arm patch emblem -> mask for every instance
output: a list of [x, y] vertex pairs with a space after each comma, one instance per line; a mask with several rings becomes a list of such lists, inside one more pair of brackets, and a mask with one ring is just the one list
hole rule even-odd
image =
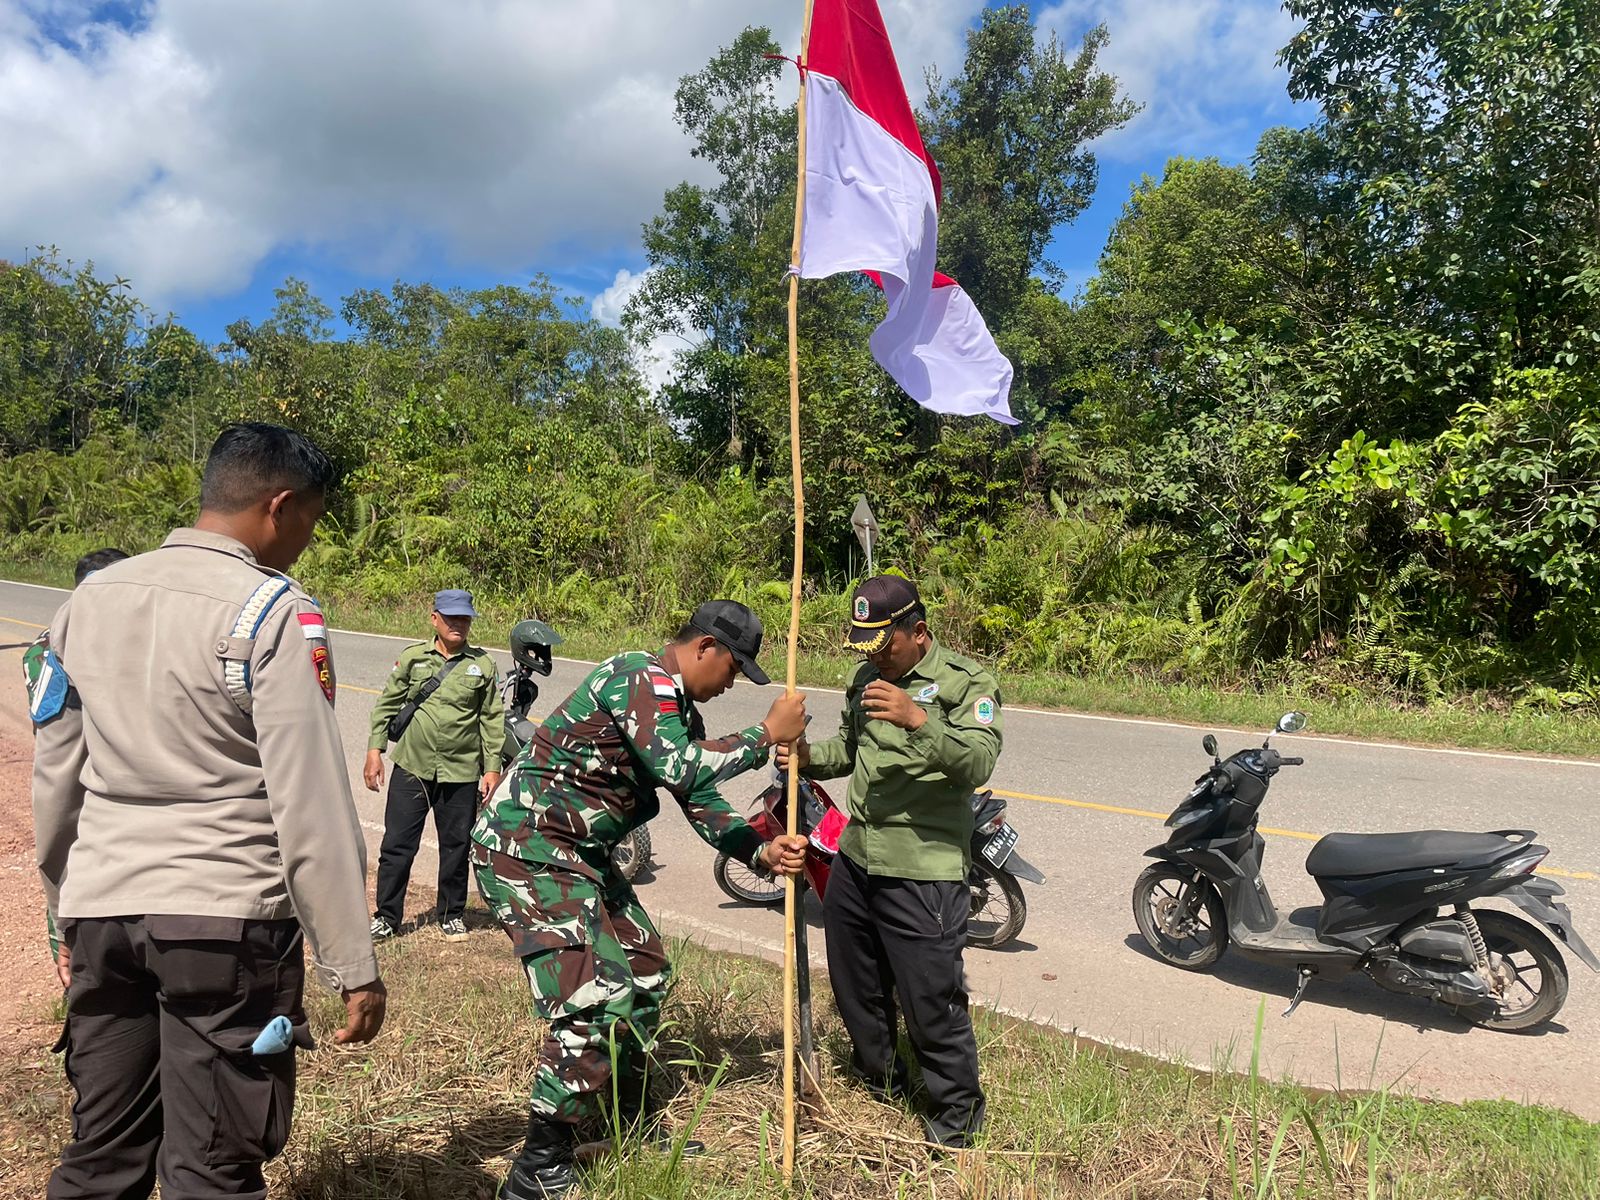
[[327, 637], [327, 632], [324, 618], [320, 612], [302, 612], [296, 615], [303, 634], [307, 642], [315, 676], [327, 702], [331, 705], [335, 703], [336, 689], [336, 677]]

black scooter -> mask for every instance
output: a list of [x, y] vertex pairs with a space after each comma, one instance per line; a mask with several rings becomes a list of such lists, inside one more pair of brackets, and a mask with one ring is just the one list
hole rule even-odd
[[[1259, 873], [1264, 844], [1257, 830], [1258, 812], [1272, 779], [1282, 767], [1303, 765], [1303, 758], [1282, 756], [1269, 742], [1219, 760], [1215, 736], [1207, 734], [1202, 745], [1215, 761], [1165, 823], [1172, 831], [1166, 843], [1145, 852], [1160, 861], [1142, 871], [1133, 888], [1134, 917], [1146, 942], [1162, 960], [1187, 970], [1209, 970], [1230, 944], [1249, 958], [1296, 968], [1299, 984], [1284, 1017], [1297, 1008], [1311, 979], [1362, 970], [1384, 989], [1434, 999], [1480, 1027], [1508, 1031], [1526, 1031], [1553, 1019], [1567, 998], [1568, 974], [1560, 952], [1538, 926], [1545, 926], [1585, 965], [1600, 972], [1600, 963], [1575, 930], [1560, 886], [1531, 872], [1549, 853], [1527, 829], [1471, 833], [1436, 830], [1387, 834], [1330, 834], [1317, 841], [1305, 864], [1324, 895], [1324, 904], [1279, 914]], [[1469, 902], [1492, 897], [1511, 902], [1539, 925], [1493, 909], [1473, 909]], [[1280, 720], [1275, 733], [1299, 732], [1305, 716], [1290, 712]]]

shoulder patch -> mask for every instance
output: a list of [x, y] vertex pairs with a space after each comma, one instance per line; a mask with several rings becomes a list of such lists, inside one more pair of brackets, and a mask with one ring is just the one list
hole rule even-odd
[[996, 704], [993, 698], [988, 696], [984, 696], [977, 699], [974, 703], [973, 709], [974, 719], [979, 723], [986, 726], [992, 724], [996, 716]]
[[307, 641], [315, 678], [327, 702], [332, 706], [336, 700], [336, 675], [327, 636], [325, 620], [319, 609], [313, 607], [310, 611], [302, 610], [296, 614], [303, 635]]
[[678, 714], [680, 710], [677, 687], [670, 675], [652, 666], [647, 672], [652, 691], [659, 711], [669, 714]]

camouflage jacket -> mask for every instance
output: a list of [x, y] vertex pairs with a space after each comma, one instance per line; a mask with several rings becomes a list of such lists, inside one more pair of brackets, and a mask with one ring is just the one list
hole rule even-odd
[[655, 653], [628, 652], [602, 662], [542, 724], [529, 745], [481, 811], [472, 832], [473, 841], [492, 851], [573, 870], [601, 882], [607, 875], [611, 851], [625, 834], [658, 814], [657, 787], [670, 791], [699, 835], [715, 848], [748, 863], [761, 849], [762, 839], [719, 794], [718, 783], [765, 763], [770, 742], [760, 724], [717, 739], [706, 739], [702, 720], [680, 684]]

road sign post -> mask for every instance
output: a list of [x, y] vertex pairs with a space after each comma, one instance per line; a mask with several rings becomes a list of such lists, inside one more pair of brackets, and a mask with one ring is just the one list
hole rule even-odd
[[858, 501], [851, 516], [851, 523], [853, 530], [867, 557], [867, 573], [869, 577], [876, 574], [874, 548], [878, 537], [879, 529], [875, 516], [864, 494]]

